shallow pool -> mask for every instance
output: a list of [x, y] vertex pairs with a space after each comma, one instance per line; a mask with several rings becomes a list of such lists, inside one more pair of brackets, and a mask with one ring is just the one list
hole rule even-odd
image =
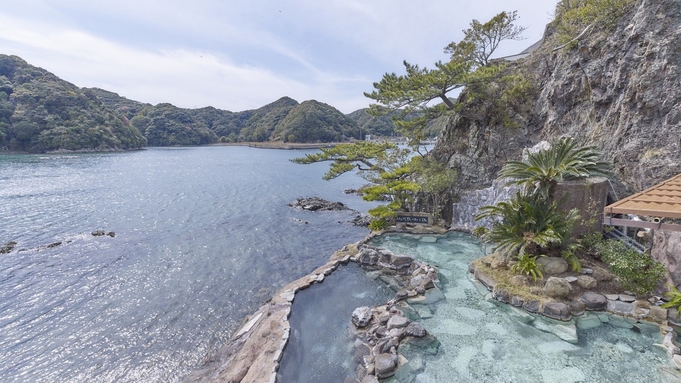
[[409, 361], [390, 381], [403, 383], [420, 382], [531, 382], [560, 383], [583, 382], [677, 382], [670, 359], [664, 350], [655, 344], [661, 343], [662, 337], [656, 325], [623, 320], [615, 316], [590, 314], [576, 320], [577, 326], [532, 315], [486, 297], [487, 291], [469, 278], [468, 263], [483, 255], [484, 251], [476, 238], [460, 233], [450, 233], [445, 236], [421, 236], [401, 234], [387, 234], [373, 239], [372, 245], [384, 247], [398, 254], [407, 254], [438, 267], [445, 300], [425, 306], [414, 304], [414, 312], [421, 315], [419, 322], [442, 343], [437, 355], [423, 355], [408, 349], [400, 349]]
[[356, 376], [357, 363], [351, 357], [353, 339], [349, 331], [352, 313], [355, 308], [362, 306], [373, 306], [385, 304], [394, 294], [386, 285], [374, 279], [369, 278], [362, 268], [353, 262], [345, 266], [341, 266], [321, 283], [314, 284], [307, 289], [300, 291], [296, 294], [289, 320], [291, 327], [291, 334], [280, 363], [277, 380], [281, 383], [292, 383], [345, 382], [346, 378]]

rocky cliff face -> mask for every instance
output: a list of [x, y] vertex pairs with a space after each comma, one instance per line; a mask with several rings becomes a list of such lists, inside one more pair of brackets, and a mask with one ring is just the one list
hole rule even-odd
[[571, 47], [554, 50], [558, 46], [551, 25], [547, 27], [544, 44], [527, 58], [509, 65], [508, 70], [524, 74], [537, 90], [530, 103], [512, 113], [517, 127], [491, 126], [461, 115], [452, 116], [434, 151], [437, 157], [459, 171], [459, 185], [465, 189], [478, 189], [489, 186], [505, 161], [520, 158], [522, 149], [557, 136], [570, 135], [581, 143], [595, 145], [614, 163], [616, 175], [615, 185], [620, 198], [653, 185], [681, 172], [681, 0], [639, 0], [612, 30], [604, 31], [596, 26]]

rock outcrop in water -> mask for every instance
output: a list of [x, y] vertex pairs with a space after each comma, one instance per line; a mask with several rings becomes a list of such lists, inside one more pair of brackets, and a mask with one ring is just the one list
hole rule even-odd
[[18, 242], [15, 241], [10, 241], [0, 246], [0, 254], [7, 254], [13, 251]]
[[351, 211], [356, 215], [349, 223], [356, 226], [367, 227], [371, 221], [371, 217], [367, 215], [364, 215], [353, 209], [351, 209], [341, 202], [333, 202], [322, 199], [318, 197], [311, 197], [307, 198], [299, 198], [293, 203], [287, 206], [303, 210], [312, 211]]
[[332, 202], [322, 199], [318, 197], [311, 197], [309, 198], [300, 198], [296, 200], [293, 204], [289, 204], [288, 206], [304, 210], [313, 211], [331, 211], [352, 210], [341, 202]]

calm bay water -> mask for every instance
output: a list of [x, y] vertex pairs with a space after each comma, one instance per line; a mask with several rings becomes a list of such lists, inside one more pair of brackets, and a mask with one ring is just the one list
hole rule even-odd
[[[152, 149], [131, 153], [63, 155], [0, 155], [0, 244], [17, 240], [17, 250], [0, 256], [0, 382], [178, 382], [220, 347], [238, 327], [239, 322], [287, 282], [303, 276], [328, 259], [331, 253], [346, 244], [361, 239], [368, 231], [345, 223], [354, 217], [348, 212], [304, 212], [285, 206], [299, 197], [316, 196], [344, 203], [364, 213], [370, 205], [341, 191], [363, 184], [360, 178], [350, 174], [330, 182], [321, 180], [327, 164], [299, 165], [287, 161], [307, 152], [254, 149], [245, 147], [205, 147], [195, 148]], [[115, 237], [92, 237], [89, 232], [100, 229], [117, 233]], [[62, 241], [61, 245], [51, 248], [45, 245]]]

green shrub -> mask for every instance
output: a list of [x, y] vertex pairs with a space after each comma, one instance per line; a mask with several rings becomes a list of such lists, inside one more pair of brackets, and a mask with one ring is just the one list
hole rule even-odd
[[490, 231], [484, 234], [483, 238], [487, 241], [497, 244], [497, 251], [501, 252], [508, 259], [519, 257], [523, 254], [536, 255], [545, 255], [552, 250], [559, 249], [570, 239], [573, 226], [579, 217], [576, 209], [566, 213], [559, 209], [557, 203], [547, 201], [539, 195], [523, 195], [519, 193], [509, 200], [500, 202], [495, 205], [482, 207], [476, 219], [491, 218], [499, 220], [492, 227]]
[[531, 256], [527, 254], [523, 253], [517, 256], [517, 262], [511, 267], [511, 271], [515, 273], [523, 273], [533, 278], [536, 283], [537, 278], [543, 278], [542, 267], [541, 265], [536, 263], [537, 256]]
[[608, 265], [612, 273], [616, 275], [622, 287], [637, 294], [644, 295], [652, 292], [663, 277], [666, 271], [665, 267], [660, 263], [652, 259], [647, 252], [642, 254], [624, 244], [617, 240], [601, 240], [595, 247], [599, 258]]
[[669, 301], [661, 305], [662, 308], [673, 308], [677, 310], [677, 319], [681, 310], [681, 292], [674, 286], [669, 285], [670, 291], [664, 294], [664, 297]]
[[566, 43], [577, 37], [586, 27], [590, 25], [602, 29], [608, 29], [612, 28], [631, 6], [635, 5], [635, 0], [562, 0], [557, 3], [555, 14], [556, 14], [555, 21], [559, 43]]
[[389, 221], [385, 219], [379, 218], [373, 220], [369, 223], [368, 228], [373, 231], [380, 231], [386, 229], [389, 225]]

